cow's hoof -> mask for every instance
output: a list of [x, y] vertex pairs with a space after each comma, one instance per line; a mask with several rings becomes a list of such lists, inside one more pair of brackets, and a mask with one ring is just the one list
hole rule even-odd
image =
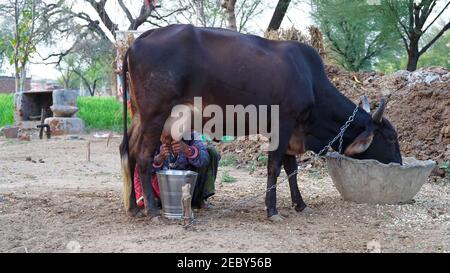
[[269, 221], [274, 222], [281, 222], [285, 220], [285, 218], [279, 214], [277, 214], [270, 216], [268, 219]]
[[144, 218], [146, 216], [143, 210], [139, 210], [135, 215], [136, 218]]
[[311, 208], [307, 206], [301, 210], [297, 210], [298, 213], [302, 215], [310, 215], [314, 212], [312, 208], [311, 210]]
[[136, 207], [134, 208], [132, 208], [126, 211], [126, 214], [130, 217], [135, 217], [139, 218], [143, 216], [140, 216], [144, 214], [142, 210], [140, 208]]

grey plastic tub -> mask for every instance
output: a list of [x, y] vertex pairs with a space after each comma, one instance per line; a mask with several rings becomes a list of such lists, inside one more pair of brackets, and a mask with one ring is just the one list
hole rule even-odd
[[169, 219], [182, 219], [183, 217], [182, 200], [181, 202], [182, 194], [182, 186], [186, 185], [187, 183], [191, 184], [191, 195], [192, 197], [197, 178], [197, 173], [192, 171], [176, 170], [164, 170], [157, 172], [158, 184], [159, 184], [163, 213], [164, 216]]
[[359, 160], [347, 157], [334, 152], [328, 153], [326, 158], [328, 170], [335, 186], [344, 200], [360, 203], [379, 204], [400, 204], [410, 202], [419, 191], [428, 178], [436, 163], [431, 160], [422, 161], [409, 157], [403, 158], [403, 165], [395, 163], [383, 164], [375, 160]]

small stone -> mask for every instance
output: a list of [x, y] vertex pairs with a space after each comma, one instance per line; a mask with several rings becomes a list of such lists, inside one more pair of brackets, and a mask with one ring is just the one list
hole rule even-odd
[[20, 141], [31, 141], [31, 136], [27, 134], [24, 133], [20, 135], [19, 138]]
[[432, 171], [430, 175], [431, 176], [441, 177], [441, 178], [445, 177], [445, 171], [442, 169], [438, 167], [435, 167]]

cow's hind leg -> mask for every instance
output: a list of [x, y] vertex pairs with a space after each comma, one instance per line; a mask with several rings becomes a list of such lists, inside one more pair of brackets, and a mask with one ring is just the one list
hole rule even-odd
[[135, 164], [135, 160], [131, 157], [124, 150], [125, 148], [123, 143], [121, 143], [120, 148], [121, 154], [122, 156], [121, 160], [123, 179], [123, 200], [126, 213], [130, 216], [134, 217], [139, 213], [139, 209], [136, 204], [136, 200], [134, 192], [133, 177], [133, 172]]
[[153, 166], [154, 156], [158, 146], [160, 142], [160, 137], [166, 116], [158, 116], [145, 124], [152, 125], [147, 128], [143, 125], [147, 130], [141, 130], [142, 137], [142, 141], [140, 147], [140, 151], [138, 156], [137, 161], [143, 194], [144, 197], [145, 211], [148, 217], [155, 217], [160, 215], [155, 198], [155, 193], [151, 184], [151, 179], [153, 171]]
[[297, 174], [293, 174], [298, 168], [296, 159], [294, 155], [285, 155], [283, 162], [283, 165], [286, 172], [288, 176], [292, 174], [292, 175], [289, 179], [289, 183], [292, 202], [293, 206], [294, 206], [296, 211], [301, 212], [307, 212], [310, 210], [305, 203], [302, 197], [298, 187], [297, 176]]
[[294, 122], [285, 121], [284, 123], [280, 125], [279, 138], [279, 144], [278, 148], [274, 151], [269, 152], [268, 169], [268, 177], [266, 199], [267, 217], [272, 221], [279, 221], [284, 219], [278, 214], [278, 211], [276, 205], [276, 188], [277, 178], [281, 171], [282, 162], [287, 149], [289, 140], [292, 134], [295, 124]]
[[155, 217], [160, 215], [157, 206], [155, 198], [155, 193], [151, 185], [151, 177], [153, 170], [153, 155], [152, 151], [155, 152], [156, 145], [152, 145], [144, 149], [144, 151], [140, 153], [137, 161], [139, 172], [140, 177], [141, 185], [143, 192], [145, 208], [145, 213], [150, 217]]

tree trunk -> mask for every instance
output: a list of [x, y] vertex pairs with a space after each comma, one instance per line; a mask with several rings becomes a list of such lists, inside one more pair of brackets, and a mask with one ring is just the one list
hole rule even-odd
[[410, 40], [410, 44], [408, 52], [408, 60], [407, 67], [406, 69], [411, 72], [416, 70], [417, 69], [418, 61], [420, 56], [419, 51], [419, 41], [420, 37], [415, 37], [417, 38], [411, 38]]
[[224, 0], [222, 4], [222, 7], [226, 10], [228, 17], [228, 29], [235, 31], [237, 31], [237, 27], [235, 11], [236, 0]]
[[417, 68], [419, 57], [417, 56], [411, 55], [413, 56], [409, 55], [408, 58], [407, 70], [411, 72], [415, 71]]
[[20, 92], [24, 92], [26, 87], [26, 73], [25, 64], [24, 66], [23, 64], [22, 69], [19, 82], [20, 84]]
[[18, 73], [16, 69], [15, 76], [15, 93], [17, 93], [21, 92], [20, 83], [20, 76], [19, 71]]
[[279, 29], [282, 22], [286, 13], [291, 0], [279, 0], [274, 13], [271, 20], [269, 25], [267, 31], [276, 30], [278, 30]]

